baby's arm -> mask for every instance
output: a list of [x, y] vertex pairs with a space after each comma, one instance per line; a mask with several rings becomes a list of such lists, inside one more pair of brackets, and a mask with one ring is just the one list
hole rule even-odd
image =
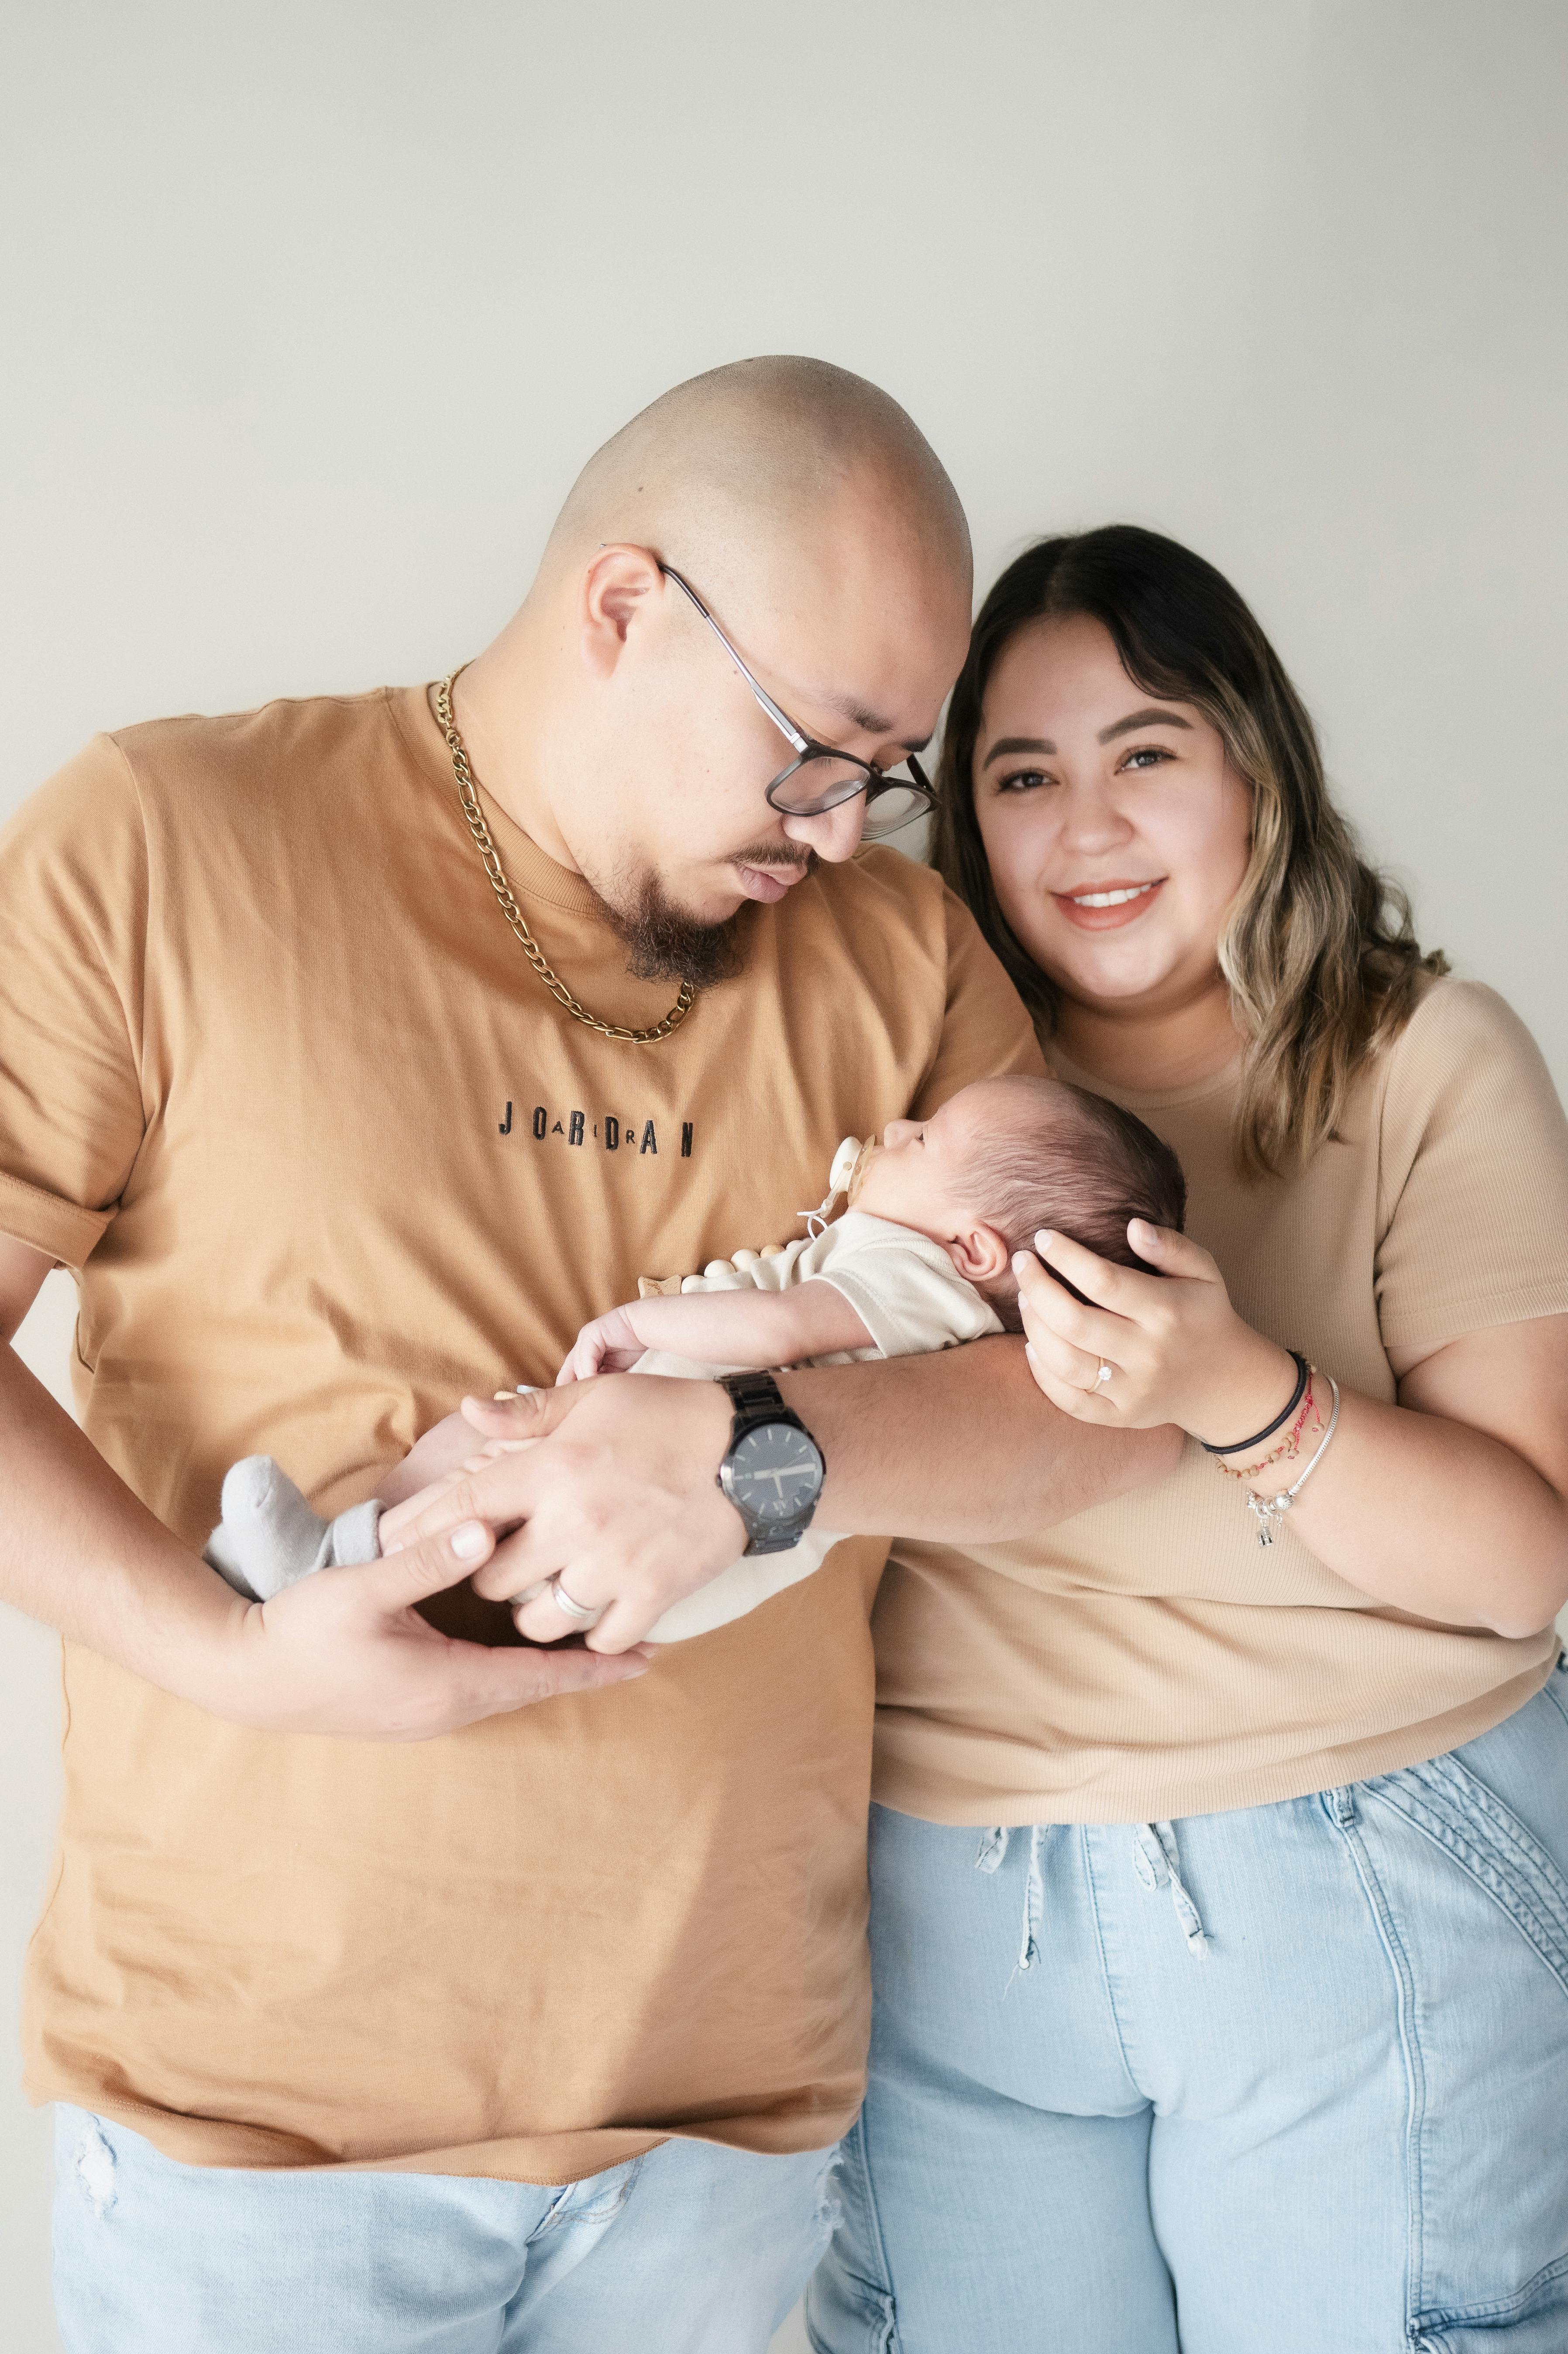
[[872, 1338], [863, 1320], [833, 1285], [819, 1278], [776, 1291], [715, 1289], [646, 1298], [624, 1304], [584, 1327], [557, 1376], [557, 1384], [629, 1367], [645, 1350], [655, 1349], [704, 1363], [762, 1370], [867, 1347]]

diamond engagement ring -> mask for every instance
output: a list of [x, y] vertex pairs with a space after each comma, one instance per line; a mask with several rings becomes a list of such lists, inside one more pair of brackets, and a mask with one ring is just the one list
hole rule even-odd
[[1099, 1363], [1096, 1378], [1096, 1388], [1102, 1386], [1109, 1382], [1113, 1377], [1114, 1369], [1109, 1363], [1103, 1361]]
[[546, 1582], [549, 1597], [563, 1613], [577, 1624], [585, 1626], [594, 1623], [602, 1616], [605, 1606], [585, 1606], [567, 1594], [558, 1575]]

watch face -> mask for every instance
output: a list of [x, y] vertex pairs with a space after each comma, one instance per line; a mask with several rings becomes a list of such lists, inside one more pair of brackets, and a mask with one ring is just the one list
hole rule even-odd
[[807, 1433], [787, 1423], [773, 1422], [759, 1425], [744, 1435], [729, 1455], [727, 1485], [734, 1499], [753, 1522], [768, 1527], [793, 1522], [812, 1505], [822, 1483], [823, 1463], [814, 1442]]

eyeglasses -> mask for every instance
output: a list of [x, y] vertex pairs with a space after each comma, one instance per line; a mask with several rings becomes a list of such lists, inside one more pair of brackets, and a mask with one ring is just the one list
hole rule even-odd
[[796, 757], [772, 779], [765, 794], [769, 805], [783, 815], [820, 816], [861, 793], [867, 796], [863, 837], [876, 841], [902, 828], [934, 807], [936, 794], [914, 756], [891, 773], [808, 736], [767, 694], [689, 583], [671, 567], [660, 565], [661, 573], [683, 591], [723, 646], [764, 712], [790, 745]]

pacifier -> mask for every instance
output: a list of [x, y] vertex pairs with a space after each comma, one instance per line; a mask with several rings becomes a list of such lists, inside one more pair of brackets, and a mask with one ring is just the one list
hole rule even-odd
[[876, 1147], [874, 1138], [863, 1141], [853, 1136], [844, 1139], [836, 1150], [830, 1170], [828, 1193], [817, 1210], [799, 1213], [813, 1239], [824, 1230], [841, 1196], [848, 1206], [852, 1205]]
[[851, 1137], [843, 1140], [836, 1152], [830, 1172], [830, 1196], [840, 1192], [845, 1193], [847, 1204], [852, 1206], [863, 1182], [871, 1160], [877, 1148], [874, 1138], [863, 1141]]

